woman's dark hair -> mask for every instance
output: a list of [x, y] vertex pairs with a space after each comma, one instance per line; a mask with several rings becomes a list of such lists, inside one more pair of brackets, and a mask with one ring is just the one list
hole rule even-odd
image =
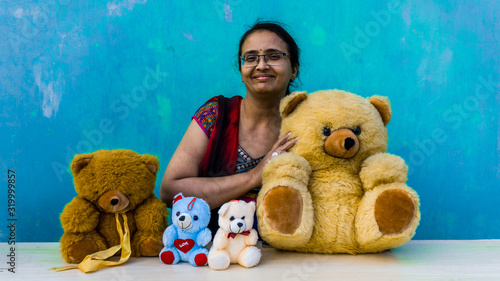
[[[241, 64], [242, 46], [250, 34], [251, 35], [254, 31], [265, 30], [270, 31], [274, 33], [283, 40], [286, 44], [288, 49], [288, 53], [291, 63], [292, 70], [297, 66], [297, 72], [296, 77], [298, 77], [299, 71], [300, 60], [299, 59], [300, 54], [300, 50], [295, 41], [287, 31], [282, 27], [280, 23], [271, 21], [262, 21], [258, 20], [253, 26], [244, 33], [239, 42], [238, 59], [237, 57], [238, 64], [238, 68], [241, 72]], [[287, 88], [286, 95], [290, 94], [290, 85], [293, 82], [290, 82]], [[293, 80], [296, 81], [296, 79]]]

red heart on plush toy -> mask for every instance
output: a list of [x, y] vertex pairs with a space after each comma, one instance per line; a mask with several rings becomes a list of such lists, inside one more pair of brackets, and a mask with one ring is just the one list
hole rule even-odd
[[194, 247], [195, 243], [193, 239], [177, 239], [174, 241], [174, 245], [176, 248], [184, 253], [186, 253]]

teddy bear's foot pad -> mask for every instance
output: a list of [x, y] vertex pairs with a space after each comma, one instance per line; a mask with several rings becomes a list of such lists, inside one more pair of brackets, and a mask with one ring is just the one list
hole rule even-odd
[[174, 254], [170, 251], [166, 251], [162, 253], [161, 252], [160, 259], [161, 261], [166, 264], [173, 264], [175, 259], [175, 258]]
[[264, 197], [263, 206], [266, 220], [273, 229], [283, 234], [293, 234], [299, 226], [301, 222], [302, 210], [302, 199], [300, 193], [295, 189], [287, 187], [279, 186], [270, 190]]
[[158, 239], [148, 238], [146, 239], [140, 243], [139, 248], [139, 253], [143, 256], [151, 257], [154, 256], [158, 256], [161, 251], [163, 247], [163, 245], [162, 241]]
[[82, 261], [87, 255], [92, 254], [98, 251], [98, 247], [96, 243], [90, 238], [84, 238], [83, 240], [73, 243], [68, 249], [68, 256], [72, 263], [78, 263]]
[[375, 218], [378, 224], [380, 232], [386, 235], [390, 235], [399, 234], [406, 230], [409, 227], [416, 215], [416, 205], [414, 201], [408, 193], [404, 191], [396, 189], [390, 189], [381, 193], [378, 197], [375, 204]]

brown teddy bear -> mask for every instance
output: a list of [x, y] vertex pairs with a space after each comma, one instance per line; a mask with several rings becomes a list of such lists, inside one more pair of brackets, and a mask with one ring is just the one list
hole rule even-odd
[[[100, 150], [93, 153], [76, 155], [72, 161], [71, 168], [74, 178], [74, 185], [78, 195], [69, 203], [65, 207], [60, 217], [64, 233], [60, 240], [62, 256], [69, 263], [79, 263], [88, 255], [120, 244], [120, 240], [115, 219], [115, 212], [126, 213], [130, 235], [131, 255], [136, 257], [145, 256], [157, 256], [163, 247], [162, 236], [166, 226], [166, 218], [168, 214], [166, 207], [154, 194], [156, 175], [159, 168], [159, 160], [154, 156], [146, 154], [142, 155], [129, 150], [119, 150]], [[123, 226], [123, 218], [119, 219]]]
[[263, 172], [263, 185], [257, 200], [257, 209], [259, 233], [271, 245], [280, 249], [314, 253], [360, 253], [377, 252], [399, 246], [412, 239], [420, 219], [418, 194], [406, 185], [408, 169], [402, 158], [386, 153], [388, 139], [386, 127], [391, 118], [391, 108], [388, 98], [377, 96], [366, 99], [354, 94], [338, 90], [327, 90], [313, 93], [296, 92], [284, 98], [279, 106], [282, 119], [281, 135], [291, 132], [291, 138], [298, 137], [298, 142], [287, 153], [283, 153], [270, 159]]

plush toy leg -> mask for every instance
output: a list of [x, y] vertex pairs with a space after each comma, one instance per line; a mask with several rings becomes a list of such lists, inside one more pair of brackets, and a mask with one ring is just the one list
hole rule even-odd
[[213, 245], [208, 256], [208, 264], [211, 269], [218, 270], [224, 270], [228, 268], [230, 264], [230, 257], [227, 251], [225, 250], [221, 250], [215, 249]]
[[260, 249], [254, 246], [248, 246], [239, 253], [238, 260], [237, 260], [240, 265], [245, 267], [248, 268], [256, 266], [259, 262], [261, 258], [261, 253]]
[[152, 234], [148, 235], [146, 233], [138, 231], [134, 235], [131, 242], [131, 246], [133, 251], [132, 255], [136, 257], [147, 256], [158, 256], [164, 246], [162, 240], [162, 234], [158, 233], [155, 235]]
[[171, 248], [164, 247], [166, 248], [162, 249], [159, 255], [160, 260], [164, 263], [167, 264], [177, 264], [180, 260], [180, 256], [178, 252], [174, 247], [169, 247]]
[[298, 247], [308, 242], [312, 234], [314, 219], [314, 214], [311, 196], [307, 188], [311, 168], [308, 162], [304, 158], [292, 153], [285, 153], [276, 157], [265, 166], [263, 174], [263, 186], [259, 194], [257, 201], [257, 211], [259, 232], [265, 241], [277, 248], [285, 248]]
[[164, 204], [159, 199], [154, 196], [152, 196], [138, 207], [135, 213], [135, 218], [137, 229], [131, 240], [132, 251], [132, 255], [136, 257], [145, 256], [158, 256], [164, 245], [162, 239], [164, 230], [167, 227], [166, 220], [168, 213]]
[[409, 241], [414, 235], [420, 219], [419, 202], [418, 195], [404, 183], [392, 183], [380, 185], [366, 192], [359, 205], [355, 223], [357, 240], [360, 246], [360, 252], [378, 252], [400, 246]]
[[207, 264], [208, 260], [208, 255], [209, 253], [207, 249], [205, 248], [199, 248], [191, 253], [189, 256], [189, 263], [194, 266], [203, 266]]
[[64, 259], [69, 263], [79, 263], [88, 255], [108, 248], [108, 245], [105, 239], [95, 231], [92, 231], [88, 233], [64, 233], [60, 241], [61, 247], [61, 251]]

